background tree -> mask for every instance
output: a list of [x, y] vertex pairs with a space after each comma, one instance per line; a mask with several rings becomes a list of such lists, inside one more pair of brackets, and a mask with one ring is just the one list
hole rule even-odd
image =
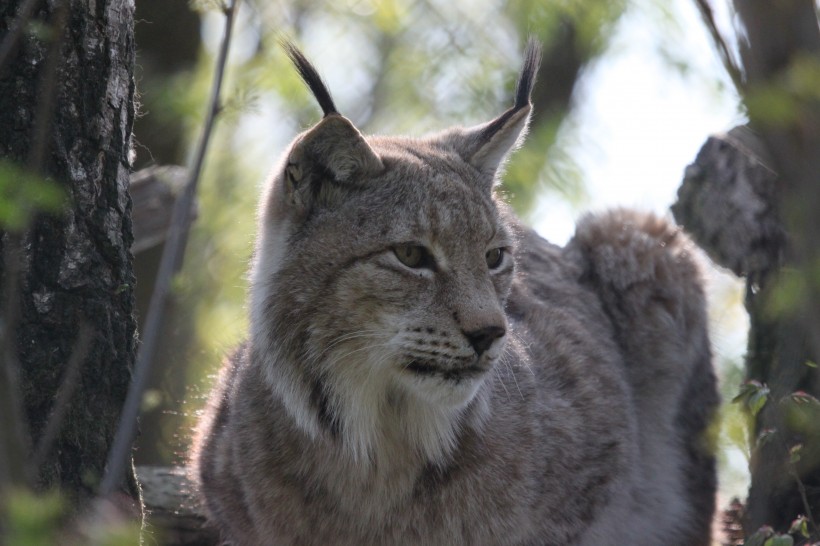
[[[0, 220], [2, 255], [0, 278], [3, 288], [0, 346], [3, 366], [0, 376], [0, 454], [0, 503], [7, 509], [11, 487], [58, 488], [68, 500], [69, 513], [86, 505], [100, 481], [135, 356], [134, 279], [131, 261], [131, 202], [128, 192], [131, 134], [134, 117], [134, 66], [133, 3], [125, 0], [43, 2], [28, 0], [14, 0], [0, 4]], [[129, 473], [126, 493], [136, 495], [134, 475]]]
[[751, 319], [746, 373], [747, 381], [738, 398], [750, 411], [751, 487], [742, 518], [745, 535], [761, 540], [790, 529], [800, 543], [820, 540], [817, 522], [820, 506], [820, 380], [816, 364], [820, 355], [820, 133], [820, 31], [816, 2], [809, 0], [762, 1], [758, 0], [734, 0], [739, 27], [736, 50], [715, 24], [709, 3], [697, 1], [743, 99], [753, 133], [742, 127], [705, 145], [682, 187], [676, 217], [696, 233], [697, 238], [717, 262], [746, 277], [746, 303]]
[[[756, 438], [764, 431], [772, 431], [774, 441], [762, 442], [753, 450], [752, 479], [747, 514], [747, 533], [766, 523], [782, 530], [800, 514], [811, 520], [813, 540], [820, 540], [820, 532], [815, 523], [820, 505], [820, 401], [820, 375], [815, 365], [820, 359], [820, 195], [820, 35], [816, 4], [809, 0], [792, 0], [773, 4], [754, 0], [739, 1], [735, 4], [748, 40], [740, 49], [747, 87], [745, 94], [751, 122], [759, 132], [779, 176], [775, 207], [780, 212], [786, 234], [779, 265], [753, 281], [762, 292], [750, 296], [750, 308], [754, 325], [748, 370], [750, 378], [769, 385], [772, 402], [762, 409], [755, 424]], [[772, 103], [766, 104], [767, 93], [788, 109], [780, 115], [772, 115]], [[807, 394], [801, 401], [798, 390]]]

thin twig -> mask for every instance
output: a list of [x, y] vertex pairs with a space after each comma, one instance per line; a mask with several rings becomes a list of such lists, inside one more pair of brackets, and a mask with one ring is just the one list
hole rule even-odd
[[11, 25], [5, 38], [0, 45], [0, 74], [5, 67], [19, 40], [23, 33], [23, 30], [30, 19], [32, 13], [37, 4], [41, 0], [24, 0], [23, 4], [19, 8], [17, 16]]
[[737, 91], [742, 94], [745, 89], [741, 71], [731, 54], [730, 50], [727, 45], [717, 26], [712, 9], [708, 0], [694, 0], [706, 27], [709, 32], [726, 70], [733, 82]]
[[169, 231], [147, 313], [141, 346], [138, 355], [133, 376], [121, 415], [117, 431], [106, 466], [106, 472], [100, 487], [99, 495], [108, 496], [120, 486], [129, 460], [142, 398], [149, 377], [172, 278], [181, 265], [191, 222], [191, 211], [206, 152], [215, 120], [221, 109], [220, 96], [235, 15], [238, 8], [239, 0], [234, 0], [230, 6], [224, 6], [225, 22], [225, 32], [217, 61], [207, 115], [188, 181], [173, 210]]
[[43, 432], [37, 443], [31, 465], [33, 474], [36, 475], [48, 456], [66, 415], [73, 395], [79, 382], [81, 367], [87, 356], [91, 345], [93, 329], [85, 322], [81, 325], [56, 396], [54, 405]]

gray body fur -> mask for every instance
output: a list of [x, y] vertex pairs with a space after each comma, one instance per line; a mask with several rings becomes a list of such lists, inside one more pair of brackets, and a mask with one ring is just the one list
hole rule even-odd
[[[657, 218], [621, 210], [584, 219], [566, 249], [551, 245], [523, 226], [492, 193], [498, 167], [527, 127], [531, 78], [538, 57], [531, 46], [515, 106], [493, 122], [471, 129], [456, 129], [421, 139], [362, 136], [318, 90], [326, 119], [296, 138], [268, 185], [262, 202], [251, 282], [251, 335], [226, 364], [200, 424], [191, 463], [212, 520], [232, 545], [709, 545], [715, 483], [714, 460], [703, 437], [716, 401], [703, 294], [691, 243], [678, 229]], [[408, 246], [425, 249], [427, 261], [407, 265], [397, 255]], [[312, 88], [322, 85], [310, 66], [299, 66]], [[492, 249], [504, 249], [497, 264]]]

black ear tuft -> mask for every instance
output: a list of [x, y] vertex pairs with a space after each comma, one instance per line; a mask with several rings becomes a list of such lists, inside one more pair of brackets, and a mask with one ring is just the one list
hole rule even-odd
[[332, 98], [326, 86], [315, 68], [300, 50], [291, 42], [287, 40], [282, 40], [281, 43], [287, 54], [297, 69], [302, 79], [308, 87], [318, 102], [323, 111], [325, 117], [332, 114], [339, 114], [336, 108]]
[[515, 102], [513, 110], [518, 110], [529, 104], [531, 94], [535, 81], [536, 76], [541, 60], [541, 46], [535, 37], [531, 36], [528, 40], [525, 55], [524, 64], [516, 87]]
[[481, 138], [485, 140], [489, 140], [513, 117], [522, 110], [531, 106], [530, 97], [535, 81], [536, 76], [541, 60], [541, 48], [540, 43], [533, 37], [529, 37], [527, 44], [524, 62], [516, 87], [515, 100], [514, 105], [497, 118], [485, 126]]
[[533, 89], [541, 58], [541, 47], [534, 38], [529, 38], [524, 56], [524, 63], [518, 79], [513, 106], [491, 121], [471, 128], [445, 132], [440, 139], [448, 146], [454, 147], [463, 158], [482, 173], [486, 174], [487, 191], [491, 190], [497, 174], [506, 157], [519, 145], [526, 133], [532, 108], [530, 95]]

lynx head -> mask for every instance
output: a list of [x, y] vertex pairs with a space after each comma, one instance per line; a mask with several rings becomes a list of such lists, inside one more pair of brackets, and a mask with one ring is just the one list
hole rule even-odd
[[480, 388], [504, 351], [508, 328], [504, 308], [514, 269], [514, 242], [492, 195], [501, 164], [525, 133], [531, 108], [529, 99], [539, 59], [539, 47], [531, 40], [517, 88], [514, 106], [488, 123], [469, 128], [455, 128], [423, 138], [364, 136], [348, 119], [339, 114], [330, 95], [315, 69], [293, 45], [285, 44], [289, 56], [324, 111], [323, 120], [295, 138], [267, 186], [260, 209], [256, 252], [251, 275], [251, 339], [257, 365], [263, 366], [268, 381], [300, 428], [313, 436], [326, 433], [342, 442], [356, 457], [369, 457], [384, 437], [399, 434], [433, 460], [448, 453], [466, 408], [481, 406]]

